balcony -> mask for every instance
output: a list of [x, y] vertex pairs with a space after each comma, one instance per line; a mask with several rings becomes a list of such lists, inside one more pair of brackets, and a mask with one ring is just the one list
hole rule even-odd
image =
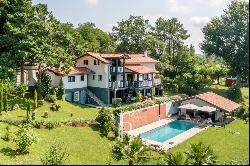
[[137, 81], [130, 82], [126, 81], [126, 85], [124, 86], [123, 84], [125, 83], [122, 81], [109, 82], [109, 88], [114, 89], [130, 88], [138, 88], [151, 87], [153, 86], [153, 82], [148, 80], [144, 80], [146, 81], [139, 81], [139, 86]]
[[[123, 67], [119, 66], [117, 68], [117, 73], [123, 73], [124, 69]], [[116, 67], [114, 66], [112, 67], [110, 67], [110, 73], [115, 73], [116, 71]]]
[[161, 83], [161, 79], [156, 79], [155, 77], [154, 81], [154, 85], [160, 85]]

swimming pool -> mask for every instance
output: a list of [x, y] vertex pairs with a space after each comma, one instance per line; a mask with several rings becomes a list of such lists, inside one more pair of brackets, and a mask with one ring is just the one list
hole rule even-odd
[[176, 121], [171, 122], [165, 125], [154, 129], [140, 135], [142, 139], [143, 138], [151, 140], [162, 143], [184, 132], [196, 126], [196, 124], [183, 121], [176, 120]]

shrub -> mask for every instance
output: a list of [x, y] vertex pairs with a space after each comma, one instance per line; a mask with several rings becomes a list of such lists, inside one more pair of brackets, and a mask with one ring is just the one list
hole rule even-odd
[[5, 112], [7, 112], [9, 108], [8, 103], [8, 94], [7, 89], [5, 89], [3, 97], [3, 108]]
[[4, 111], [3, 105], [4, 107], [3, 98], [3, 84], [0, 83], [0, 115], [2, 111]]
[[45, 125], [45, 121], [41, 120], [42, 121], [32, 121], [32, 126], [35, 128], [40, 129], [44, 127]]
[[60, 126], [60, 123], [58, 122], [49, 122], [51, 121], [45, 123], [45, 128], [51, 130]]
[[31, 110], [31, 103], [28, 99], [27, 106], [26, 113], [27, 111], [26, 117], [27, 121], [29, 119]]
[[52, 87], [50, 90], [50, 95], [55, 95], [56, 97], [57, 92], [57, 88], [56, 87]]
[[62, 80], [61, 79], [57, 90], [57, 94], [56, 94], [58, 99], [61, 100], [62, 100], [65, 93], [65, 90], [64, 85]]
[[112, 102], [113, 107], [118, 108], [116, 107], [120, 107], [122, 103], [122, 99], [120, 98], [114, 98], [113, 97]]
[[[41, 95], [42, 98], [43, 96], [43, 98], [50, 94], [51, 84], [51, 80], [50, 76], [45, 73], [42, 73], [41, 76], [41, 83], [36, 85], [37, 88], [36, 88], [39, 95]], [[40, 96], [39, 97], [40, 99]]]
[[15, 93], [17, 96], [21, 96], [24, 97], [25, 95], [25, 93], [27, 89], [27, 85], [22, 83], [20, 84], [16, 84], [15, 87]]
[[242, 95], [241, 91], [240, 86], [236, 85], [234, 86], [229, 88], [227, 92], [227, 94], [228, 98], [236, 102], [238, 102], [242, 101]]
[[56, 103], [57, 99], [56, 95], [50, 95], [47, 97], [47, 101], [51, 103]]
[[139, 90], [136, 94], [136, 100], [134, 101], [138, 102], [141, 102], [142, 100], [142, 95], [140, 91]]
[[92, 123], [93, 125], [93, 121], [91, 120], [80, 119], [77, 119], [73, 120], [64, 120], [62, 123], [68, 126], [77, 127], [87, 127], [91, 125]]
[[43, 165], [62, 165], [66, 164], [67, 159], [69, 155], [67, 152], [67, 150], [63, 147], [63, 143], [60, 143], [56, 142], [52, 144], [49, 148], [44, 157], [45, 158], [41, 158], [41, 161]]
[[60, 104], [56, 103], [52, 103], [52, 104], [50, 108], [51, 111], [58, 112], [59, 111], [61, 107]]
[[17, 147], [17, 151], [21, 152], [19, 153], [24, 153], [29, 151], [29, 147], [36, 142], [37, 142], [37, 138], [35, 134], [30, 128], [28, 125], [24, 125], [22, 126], [21, 126], [15, 134], [15, 137], [13, 141], [16, 143]]
[[26, 122], [26, 120], [20, 120], [6, 119], [0, 119], [0, 122], [6, 123], [10, 125], [18, 126], [22, 124], [25, 124]]
[[34, 93], [34, 97], [33, 101], [34, 99], [33, 104], [34, 104], [33, 107], [35, 110], [38, 106], [38, 100], [37, 95], [37, 91], [35, 89]]
[[5, 130], [6, 130], [4, 135], [2, 137], [3, 140], [8, 142], [9, 141], [10, 141], [11, 134], [10, 130], [10, 126], [6, 126]]
[[95, 120], [97, 123], [101, 132], [104, 136], [108, 136], [109, 132], [114, 131], [115, 127], [115, 119], [114, 115], [110, 109], [107, 109], [103, 108], [99, 111], [98, 115]]

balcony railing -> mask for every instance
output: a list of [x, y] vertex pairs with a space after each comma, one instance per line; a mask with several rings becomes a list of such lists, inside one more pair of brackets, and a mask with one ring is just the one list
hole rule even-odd
[[128, 81], [126, 81], [125, 85], [126, 83], [125, 87], [123, 84], [125, 83], [122, 81], [117, 81], [113, 82], [109, 82], [109, 88], [114, 89], [125, 88], [129, 88], [131, 87], [136, 88], [151, 87], [153, 86], [153, 82], [151, 81], [139, 81], [139, 82], [139, 86], [137, 81], [130, 82]]
[[[117, 68], [117, 73], [123, 73], [124, 68], [120, 66], [118, 67]], [[116, 67], [114, 66], [115, 67], [110, 67], [110, 73], [115, 73], [116, 71]]]
[[161, 79], [156, 79], [155, 77], [154, 81], [154, 85], [160, 85], [161, 83]]

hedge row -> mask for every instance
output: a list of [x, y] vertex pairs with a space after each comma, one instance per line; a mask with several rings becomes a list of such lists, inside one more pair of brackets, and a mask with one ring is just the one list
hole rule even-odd
[[148, 100], [141, 102], [135, 103], [130, 105], [118, 107], [119, 108], [113, 108], [113, 111], [116, 117], [117, 116], [121, 113], [126, 112], [127, 112], [139, 109], [145, 108], [156, 105], [157, 104], [161, 104], [169, 101], [169, 98], [167, 97], [160, 97], [162, 98], [158, 98], [154, 100]]

